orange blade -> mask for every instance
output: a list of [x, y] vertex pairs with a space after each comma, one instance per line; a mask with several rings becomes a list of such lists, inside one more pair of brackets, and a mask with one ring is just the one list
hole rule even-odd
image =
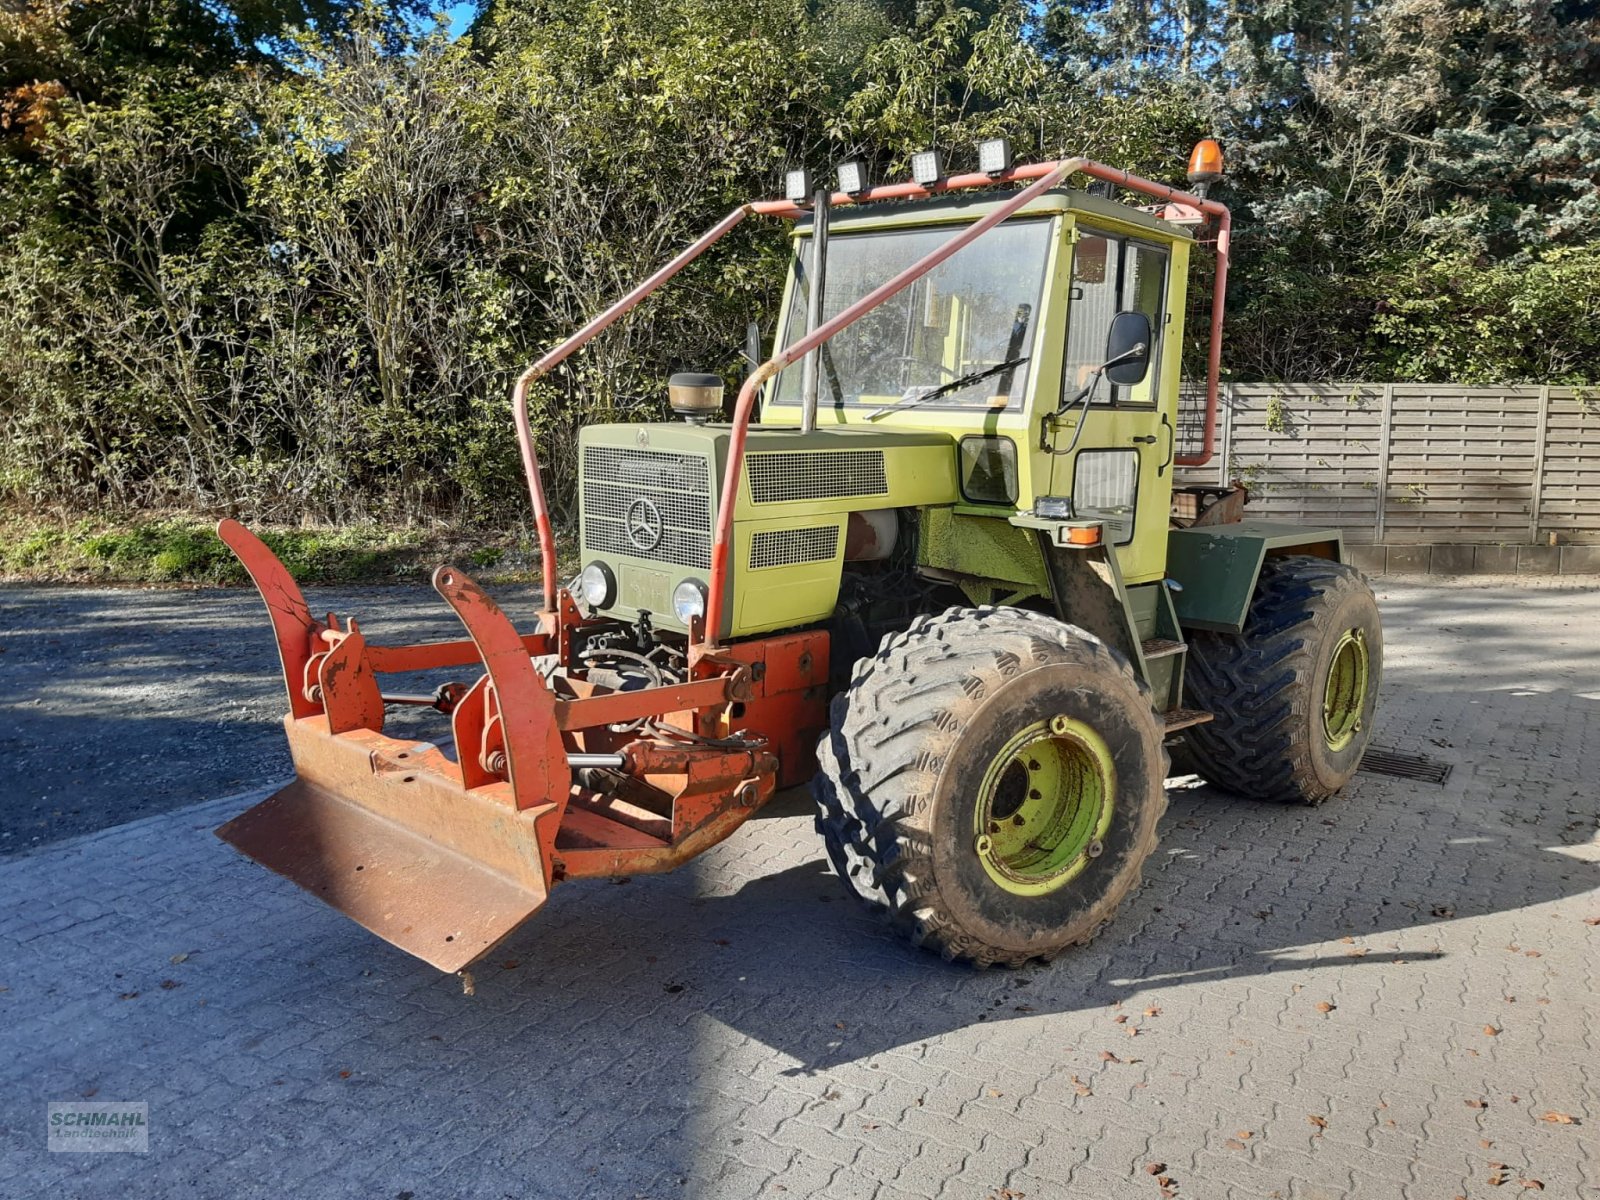
[[[531, 812], [526, 817], [526, 846], [536, 869], [509, 874], [464, 855], [375, 812], [298, 778], [294, 782], [217, 830], [218, 836], [254, 860], [285, 877], [388, 942], [442, 970], [458, 972], [489, 951], [546, 902], [547, 889], [537, 869], [538, 855]], [[460, 822], [507, 817], [475, 811], [466, 794], [458, 792]]]

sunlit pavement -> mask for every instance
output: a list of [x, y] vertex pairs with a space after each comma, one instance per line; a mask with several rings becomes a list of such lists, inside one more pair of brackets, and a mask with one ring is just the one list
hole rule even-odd
[[[1454, 765], [1443, 787], [1363, 774], [1345, 796], [1318, 810], [1256, 806], [1175, 782], [1162, 844], [1140, 890], [1098, 942], [1047, 967], [980, 973], [950, 967], [893, 939], [824, 872], [808, 814], [791, 804], [674, 876], [561, 886], [543, 912], [477, 972], [476, 995], [385, 945], [220, 844], [209, 830], [250, 803], [241, 795], [165, 813], [0, 861], [0, 1196], [865, 1198], [1220, 1197], [1600, 1197], [1600, 590], [1572, 585], [1379, 583], [1389, 639], [1380, 742]], [[47, 1100], [147, 1101], [149, 1153], [45, 1153]]]

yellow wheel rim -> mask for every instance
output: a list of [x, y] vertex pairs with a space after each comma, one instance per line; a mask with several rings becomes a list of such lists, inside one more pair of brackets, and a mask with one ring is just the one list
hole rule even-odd
[[1350, 629], [1343, 634], [1333, 651], [1323, 698], [1323, 723], [1326, 746], [1334, 752], [1347, 747], [1362, 729], [1362, 718], [1367, 698], [1370, 673], [1370, 657], [1365, 637], [1361, 629]]
[[1017, 895], [1044, 895], [1066, 884], [1101, 853], [1114, 810], [1115, 769], [1109, 747], [1101, 736], [1084, 722], [1060, 716], [1036, 723], [1015, 735], [991, 762], [981, 782], [974, 814], [974, 848], [988, 876], [1003, 888]]

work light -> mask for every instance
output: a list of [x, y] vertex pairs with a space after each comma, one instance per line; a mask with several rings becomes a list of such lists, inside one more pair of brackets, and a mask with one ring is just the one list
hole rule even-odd
[[911, 160], [911, 170], [914, 181], [925, 187], [935, 184], [944, 177], [944, 173], [941, 155], [937, 149], [929, 149], [913, 153]]
[[802, 167], [788, 170], [785, 176], [785, 198], [796, 205], [808, 203], [812, 198], [814, 189], [812, 175], [809, 169]]
[[860, 194], [868, 190], [867, 173], [866, 166], [861, 160], [851, 159], [839, 163], [837, 167], [838, 179], [840, 190], [852, 196]]
[[997, 176], [1009, 171], [1012, 165], [1012, 150], [1008, 138], [1001, 137], [983, 141], [977, 144], [979, 171], [990, 176]]

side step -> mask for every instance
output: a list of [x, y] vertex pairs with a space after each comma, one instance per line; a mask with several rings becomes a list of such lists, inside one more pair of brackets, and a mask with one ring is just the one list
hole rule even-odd
[[1214, 717], [1213, 712], [1193, 709], [1175, 708], [1163, 714], [1166, 734], [1170, 734], [1182, 729], [1212, 721]]
[[1171, 656], [1185, 653], [1187, 649], [1186, 643], [1170, 639], [1156, 638], [1143, 640], [1141, 646], [1142, 652], [1146, 660]]

